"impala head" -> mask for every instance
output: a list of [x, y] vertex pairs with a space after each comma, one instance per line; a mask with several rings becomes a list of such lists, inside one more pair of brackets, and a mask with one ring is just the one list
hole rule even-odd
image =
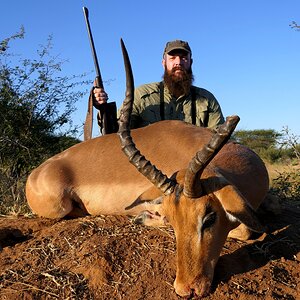
[[176, 238], [177, 252], [177, 266], [176, 279], [174, 283], [174, 287], [177, 294], [181, 296], [187, 296], [193, 293], [199, 296], [204, 296], [209, 292], [214, 273], [214, 269], [226, 238], [229, 231], [226, 213], [217, 198], [212, 194], [204, 194], [196, 198], [192, 198], [185, 195], [182, 191], [182, 186], [179, 173], [177, 176], [178, 185], [175, 189], [175, 194], [165, 197], [163, 201], [165, 216], [174, 229]]
[[156, 189], [161, 191], [162, 196], [157, 199], [155, 203], [161, 203], [159, 211], [173, 227], [176, 236], [177, 252], [177, 270], [174, 285], [176, 293], [183, 297], [194, 293], [200, 297], [208, 293], [211, 285], [215, 266], [229, 231], [241, 221], [253, 230], [260, 231], [261, 227], [252, 210], [246, 203], [239, 191], [222, 177], [215, 168], [207, 167], [209, 163], [226, 143], [240, 119], [236, 116], [228, 117], [225, 122], [212, 137], [208, 144], [198, 151], [185, 170], [180, 170], [170, 178], [165, 175], [153, 165], [139, 152], [131, 138], [129, 125], [133, 99], [134, 88], [132, 72], [127, 52], [121, 40], [126, 72], [126, 95], [120, 117], [119, 124], [119, 135], [124, 153], [128, 156], [130, 162], [147, 178], [152, 182]]

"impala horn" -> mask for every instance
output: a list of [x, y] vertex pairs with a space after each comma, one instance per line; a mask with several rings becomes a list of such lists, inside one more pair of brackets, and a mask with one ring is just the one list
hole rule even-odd
[[126, 154], [129, 159], [130, 163], [134, 165], [138, 171], [142, 174], [156, 186], [160, 191], [166, 195], [172, 193], [177, 183], [169, 178], [159, 170], [148, 160], [144, 157], [136, 147], [132, 139], [130, 131], [130, 122], [131, 116], [134, 97], [134, 83], [132, 70], [128, 54], [126, 48], [122, 39], [121, 40], [121, 45], [123, 56], [125, 68], [126, 76], [126, 90], [125, 99], [120, 113], [119, 124], [119, 129], [118, 133], [121, 143], [122, 150]]
[[187, 170], [186, 170], [184, 186], [183, 192], [185, 196], [192, 198], [200, 197], [203, 193], [200, 178], [202, 173], [205, 168], [227, 142], [232, 134], [240, 119], [238, 116], [231, 116], [227, 117], [225, 123], [218, 127], [217, 131], [211, 138], [208, 144], [204, 146], [201, 150], [197, 152], [193, 159], [190, 162]]

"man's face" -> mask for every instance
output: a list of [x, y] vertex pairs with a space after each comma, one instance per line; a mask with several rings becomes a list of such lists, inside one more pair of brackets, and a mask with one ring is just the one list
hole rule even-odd
[[192, 61], [190, 53], [180, 50], [175, 50], [166, 55], [165, 53], [162, 63], [165, 70], [166, 71], [171, 75], [171, 74], [179, 78], [183, 76], [183, 69], [189, 72], [191, 69]]

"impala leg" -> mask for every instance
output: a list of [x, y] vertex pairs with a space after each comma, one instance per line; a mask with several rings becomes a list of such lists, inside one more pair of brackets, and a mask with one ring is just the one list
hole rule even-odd
[[71, 184], [67, 171], [61, 164], [49, 163], [42, 168], [37, 169], [31, 173], [27, 181], [26, 188], [26, 195], [29, 205], [33, 212], [42, 217], [51, 218], [62, 218], [68, 215], [78, 215], [78, 208], [82, 209], [81, 201], [76, 200], [76, 195]]

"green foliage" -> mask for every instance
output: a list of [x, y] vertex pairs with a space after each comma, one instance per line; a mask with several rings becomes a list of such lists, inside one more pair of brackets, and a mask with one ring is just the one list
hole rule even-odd
[[261, 148], [257, 151], [257, 149], [255, 149], [261, 158], [262, 158], [267, 161], [271, 163], [275, 163], [275, 162], [280, 160], [282, 157], [282, 152], [280, 149], [273, 147], [269, 147], [271, 148], [265, 148], [267, 149]]
[[289, 128], [288, 127], [284, 127], [282, 131], [282, 134], [280, 139], [278, 143], [279, 143], [280, 147], [286, 154], [290, 159], [295, 161], [295, 164], [299, 163], [300, 159], [300, 148], [299, 137], [290, 132]]
[[276, 162], [289, 167], [284, 171], [278, 172], [278, 176], [272, 180], [272, 191], [283, 200], [289, 200], [300, 202], [300, 149], [299, 138], [291, 133], [287, 127], [279, 133], [274, 130], [267, 130], [237, 131], [235, 132], [234, 137], [236, 141], [247, 146], [257, 153], [262, 159], [271, 163], [271, 164]]
[[299, 137], [291, 133], [287, 127], [283, 129], [284, 134], [281, 140], [282, 146], [292, 152], [292, 169], [290, 172], [282, 173], [276, 180], [274, 186], [278, 185], [282, 187], [279, 191], [285, 198], [297, 201], [298, 205], [300, 204], [300, 150]]
[[51, 56], [52, 44], [52, 37], [49, 37], [46, 45], [40, 47], [34, 59], [23, 58], [9, 52], [11, 42], [17, 39], [23, 39], [25, 34], [23, 27], [20, 32], [0, 42], [0, 116], [1, 120], [0, 127], [0, 176], [1, 180], [0, 189], [0, 200], [2, 204], [0, 208], [0, 213], [5, 213], [3, 207], [7, 207], [11, 204], [19, 203], [19, 207], [24, 204], [24, 187], [25, 179], [29, 172], [47, 158], [78, 142], [74, 136], [79, 128], [73, 127], [71, 115], [75, 110], [76, 101], [82, 97], [84, 93], [79, 87], [88, 83], [82, 79], [86, 75], [76, 76], [61, 76], [63, 61], [56, 57]]
[[287, 171], [279, 172], [278, 176], [273, 180], [272, 184], [272, 188], [279, 197], [284, 200], [288, 200], [292, 201], [298, 205], [300, 204], [300, 150], [299, 137], [291, 133], [287, 127], [282, 130], [283, 133], [279, 142], [281, 149], [287, 152], [290, 159], [289, 165], [289, 169]]
[[300, 175], [299, 170], [300, 169], [296, 170], [291, 169], [289, 172], [282, 172], [274, 179], [272, 185], [273, 183], [272, 190], [283, 200], [288, 200], [299, 203], [300, 205]]
[[271, 163], [291, 161], [296, 158], [295, 149], [300, 146], [297, 142], [292, 143], [291, 139], [288, 141], [285, 139], [289, 138], [288, 128], [284, 128], [282, 132], [277, 132], [271, 129], [267, 130], [251, 130], [247, 131], [243, 130], [237, 131], [234, 133], [233, 138], [238, 142], [250, 148], [254, 151], [263, 159]]
[[234, 134], [234, 138], [240, 143], [246, 145], [252, 149], [263, 149], [276, 146], [278, 138], [282, 135], [274, 130], [270, 129], [268, 130], [240, 130], [235, 132]]

